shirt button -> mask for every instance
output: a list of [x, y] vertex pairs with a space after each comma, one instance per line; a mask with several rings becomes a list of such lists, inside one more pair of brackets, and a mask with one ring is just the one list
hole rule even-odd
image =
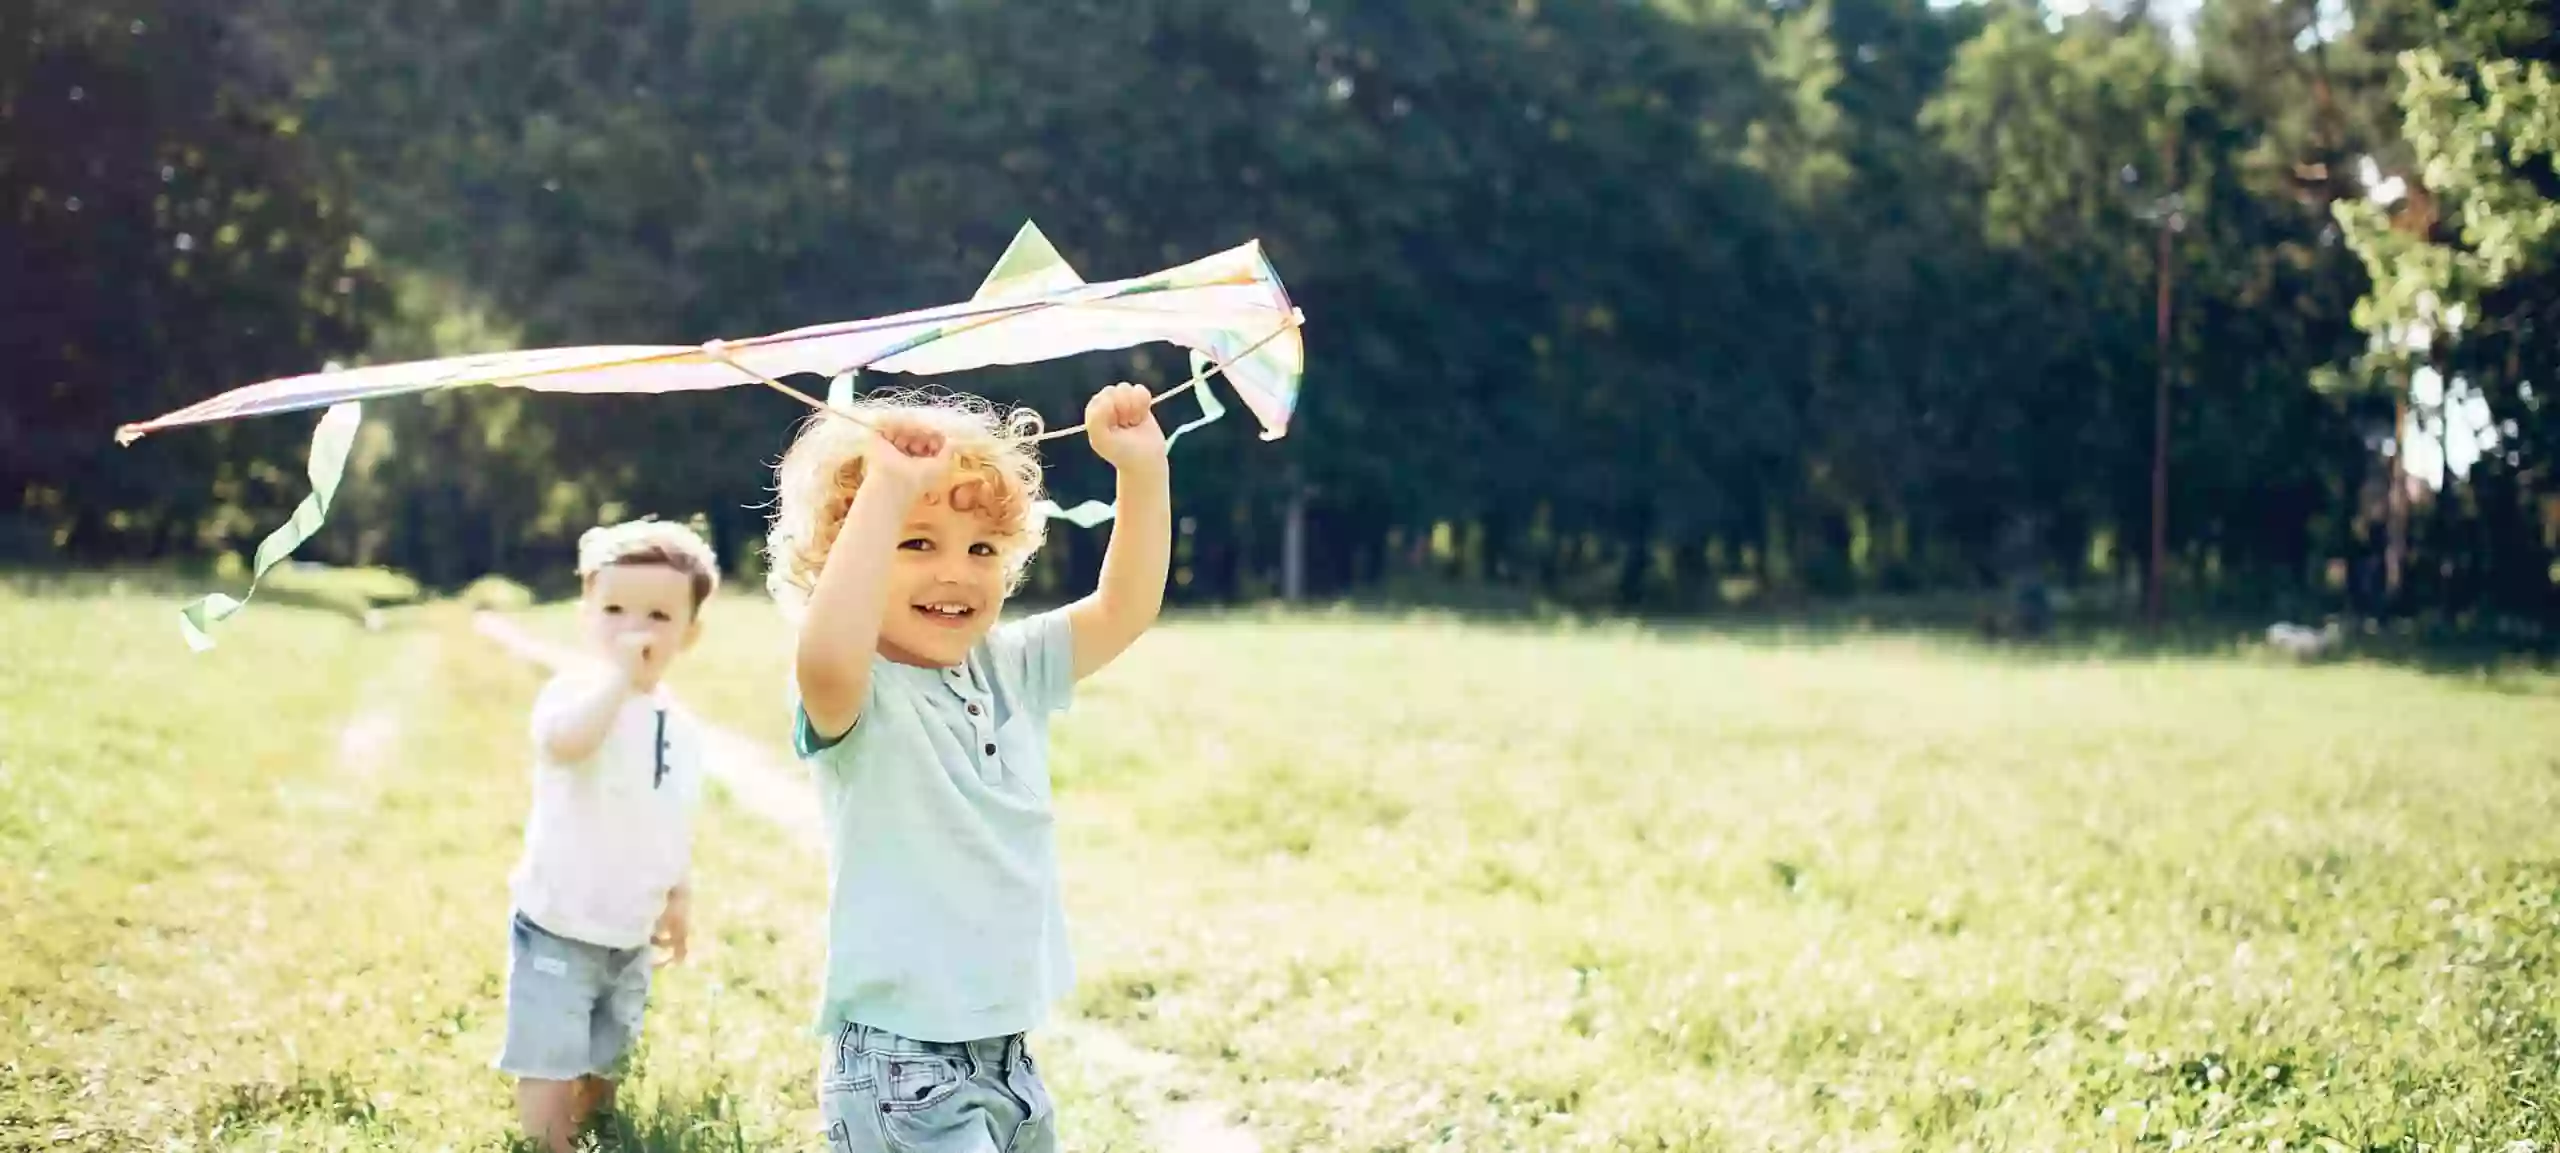
[[976, 703], [972, 702], [967, 705], [967, 712], [971, 715], [975, 716], [981, 714], [981, 707]]
[[983, 747], [986, 754], [991, 756], [997, 754], [997, 746], [992, 743], [986, 743]]

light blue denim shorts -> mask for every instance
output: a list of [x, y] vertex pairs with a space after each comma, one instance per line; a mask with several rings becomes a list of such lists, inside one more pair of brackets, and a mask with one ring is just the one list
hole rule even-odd
[[1054, 1104], [1021, 1034], [959, 1043], [921, 1041], [850, 1021], [831, 1037], [818, 1092], [829, 1153], [1053, 1153], [1057, 1146]]
[[493, 1067], [514, 1077], [565, 1081], [587, 1076], [620, 1079], [639, 1037], [652, 971], [650, 948], [613, 949], [555, 935], [518, 913], [512, 915], [504, 1043]]

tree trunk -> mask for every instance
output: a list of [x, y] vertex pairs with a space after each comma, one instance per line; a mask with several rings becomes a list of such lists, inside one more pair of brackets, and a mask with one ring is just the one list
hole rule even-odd
[[1640, 501], [1629, 509], [1623, 517], [1619, 534], [1621, 550], [1616, 597], [1619, 606], [1633, 608], [1642, 602], [1651, 565], [1652, 534], [1654, 511], [1650, 501]]
[[2439, 407], [2439, 481], [2435, 509], [2435, 555], [2439, 586], [2437, 594], [2442, 608], [2448, 613], [2459, 612], [2463, 606], [2457, 575], [2463, 573], [2465, 557], [2457, 544], [2460, 532], [2457, 483], [2451, 459], [2452, 422], [2455, 409], [2452, 392], [2453, 378], [2450, 373], [2442, 373]]
[[1191, 600], [1214, 603], [1232, 600], [1236, 591], [1238, 560], [1237, 538], [1228, 522], [1211, 519], [1195, 520], [1192, 569], [1193, 577], [1189, 590]]
[[2408, 382], [2404, 375], [2397, 383], [2395, 399], [2395, 426], [2386, 493], [2386, 532], [2384, 598], [2386, 612], [2396, 609], [2402, 592], [2408, 540], [2408, 506], [2406, 489], [2409, 425]]
[[1306, 539], [1307, 499], [1303, 487], [1293, 487], [1288, 497], [1284, 515], [1281, 572], [1282, 597], [1286, 601], [1295, 602], [1304, 598], [1306, 591]]

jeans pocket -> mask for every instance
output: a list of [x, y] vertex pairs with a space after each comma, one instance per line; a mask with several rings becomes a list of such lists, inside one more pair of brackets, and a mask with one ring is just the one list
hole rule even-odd
[[1027, 1109], [1029, 1122], [1044, 1122], [1055, 1116], [1054, 1102], [1037, 1062], [1026, 1045], [1020, 1051], [1014, 1076], [1014, 1087]]
[[833, 1037], [827, 1042], [825, 1056], [821, 1066], [820, 1084], [822, 1092], [835, 1093], [858, 1089], [868, 1091], [869, 1084], [865, 1075], [866, 1065], [863, 1055], [856, 1050], [854, 1025], [846, 1024], [838, 1027]]
[[882, 1112], [893, 1114], [912, 1114], [930, 1110], [955, 1095], [967, 1082], [967, 1077], [955, 1059], [937, 1054], [911, 1053], [877, 1053], [871, 1058], [878, 1063], [874, 1080], [877, 1084]]
[[829, 1153], [880, 1153], [894, 1148], [881, 1123], [880, 1102], [866, 1072], [845, 1069], [831, 1059], [821, 1080], [819, 1103]]
[[958, 1059], [938, 1054], [900, 1053], [874, 1053], [869, 1059], [878, 1082], [874, 1119], [883, 1146], [894, 1153], [954, 1153], [985, 1150], [989, 1122], [984, 1095], [972, 1090], [973, 1081]]

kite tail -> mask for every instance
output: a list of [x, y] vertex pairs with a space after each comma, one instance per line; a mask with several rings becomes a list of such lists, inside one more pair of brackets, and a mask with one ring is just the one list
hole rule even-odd
[[318, 531], [338, 490], [352, 443], [361, 421], [360, 403], [346, 402], [330, 406], [314, 432], [306, 471], [313, 488], [284, 524], [272, 531], [261, 543], [253, 559], [251, 585], [241, 600], [219, 593], [210, 594], [180, 609], [181, 632], [192, 651], [203, 652], [216, 646], [210, 634], [212, 626], [239, 612], [265, 574]]
[[[1198, 350], [1193, 350], [1191, 356], [1195, 385], [1193, 389], [1202, 411], [1200, 416], [1177, 427], [1167, 437], [1167, 452], [1187, 432], [1221, 419], [1227, 412], [1226, 406], [1216, 395], [1211, 383], [1214, 360]], [[1089, 528], [1116, 518], [1116, 505], [1088, 499], [1071, 508], [1063, 509], [1052, 500], [1043, 499], [1034, 506], [1033, 513], [1068, 522], [1082, 528]]]

